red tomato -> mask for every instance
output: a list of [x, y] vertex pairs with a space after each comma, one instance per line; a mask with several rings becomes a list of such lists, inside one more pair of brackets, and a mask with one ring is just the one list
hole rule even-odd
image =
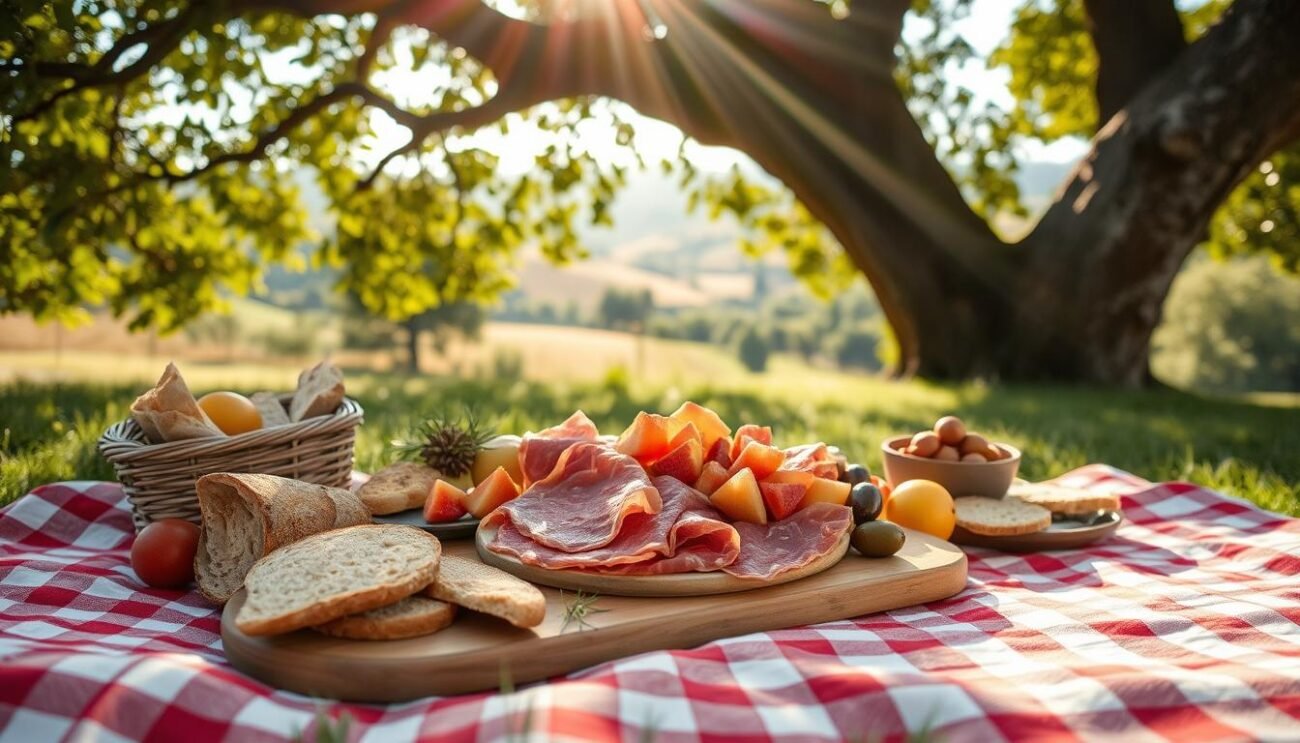
[[191, 583], [194, 578], [193, 566], [200, 534], [199, 526], [181, 519], [166, 519], [151, 523], [138, 533], [131, 549], [132, 568], [144, 583], [154, 588], [179, 588]]

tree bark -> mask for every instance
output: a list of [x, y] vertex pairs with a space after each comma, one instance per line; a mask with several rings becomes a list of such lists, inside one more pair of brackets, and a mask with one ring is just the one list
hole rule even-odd
[[408, 372], [413, 375], [419, 374], [421, 369], [420, 340], [420, 330], [417, 318], [412, 317], [403, 323], [406, 334], [406, 352]]
[[[910, 0], [854, 2], [848, 20], [834, 21], [824, 5], [806, 0], [667, 0], [590, 4], [604, 15], [539, 24], [508, 18], [474, 0], [416, 0], [391, 6], [455, 45], [461, 45], [494, 69], [505, 106], [573, 95], [607, 95], [675, 125], [704, 143], [734, 146], [787, 185], [832, 232], [872, 285], [900, 343], [901, 371], [939, 378], [1051, 379], [1127, 385], [1146, 383], [1149, 341], [1171, 281], [1222, 199], [1255, 165], [1300, 133], [1300, 1], [1238, 0], [1221, 23], [1185, 49], [1172, 3], [1162, 0], [1086, 0], [1102, 65], [1099, 106], [1108, 116], [1090, 151], [1032, 234], [1018, 246], [1004, 245], [968, 206], [913, 120], [892, 77], [896, 44]], [[367, 4], [384, 13], [384, 0], [331, 0]], [[277, 0], [282, 5], [320, 5], [319, 0]], [[667, 35], [645, 33], [650, 24], [663, 27]]]

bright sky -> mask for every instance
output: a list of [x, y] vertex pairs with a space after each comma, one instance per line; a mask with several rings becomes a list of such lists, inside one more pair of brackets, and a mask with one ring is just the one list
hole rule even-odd
[[[553, 140], [552, 136], [530, 125], [511, 125], [510, 134], [503, 136], [494, 129], [481, 131], [472, 138], [476, 145], [501, 154], [501, 168], [511, 174], [531, 170], [536, 155], [542, 152]], [[974, 0], [971, 15], [959, 23], [959, 29], [982, 57], [992, 50], [1007, 34], [1013, 12], [1020, 0]], [[627, 117], [637, 126], [637, 143], [642, 155], [649, 161], [675, 157], [683, 135], [674, 126], [627, 111]], [[402, 68], [409, 55], [399, 50], [399, 68], [375, 75], [372, 82], [399, 101], [419, 101], [424, 92], [436, 88], [436, 73], [427, 67], [417, 73]], [[1010, 101], [1005, 74], [991, 71], [977, 64], [952, 72], [955, 79], [974, 91], [979, 98], [974, 105], [982, 105], [985, 100], [1006, 103]], [[583, 122], [580, 144], [602, 159], [623, 163], [631, 161], [631, 156], [614, 142], [614, 131], [610, 118], [604, 116]], [[409, 141], [409, 131], [381, 112], [373, 112], [371, 122], [378, 138], [366, 164], [370, 166], [387, 152]], [[1086, 149], [1086, 143], [1078, 140], [1063, 140], [1048, 146], [1035, 143], [1026, 146], [1021, 155], [1025, 162], [1043, 161], [1066, 162], [1076, 160]], [[694, 164], [702, 170], [722, 170], [745, 158], [729, 149], [691, 145], [686, 149]], [[415, 167], [412, 163], [393, 163], [390, 168]]]

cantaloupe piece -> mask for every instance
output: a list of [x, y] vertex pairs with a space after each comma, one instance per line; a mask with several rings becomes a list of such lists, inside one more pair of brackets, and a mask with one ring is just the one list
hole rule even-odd
[[712, 410], [691, 401], [686, 401], [668, 417], [694, 424], [701, 436], [701, 442], [707, 452], [716, 441], [729, 436], [731, 432], [730, 427], [726, 425], [718, 414]]
[[761, 491], [752, 471], [746, 468], [735, 473], [710, 496], [710, 502], [720, 511], [733, 520], [762, 524], [767, 524], [767, 515]]
[[519, 496], [520, 490], [518, 486], [503, 467], [498, 467], [488, 478], [471, 490], [467, 497], [467, 510], [474, 516], [481, 519], [503, 504]]
[[694, 489], [706, 495], [711, 495], [724, 483], [729, 479], [730, 475], [726, 467], [717, 462], [711, 461], [704, 463], [700, 477], [694, 482]]
[[671, 420], [667, 417], [642, 411], [638, 414], [631, 425], [621, 434], [615, 445], [615, 449], [621, 453], [631, 456], [644, 464], [656, 460], [669, 452], [669, 443], [682, 426], [680, 422]]
[[467, 512], [467, 501], [468, 497], [465, 491], [445, 480], [437, 480], [426, 499], [423, 511], [424, 519], [429, 523], [442, 523], [460, 520]]
[[522, 483], [523, 478], [519, 455], [521, 441], [520, 437], [511, 435], [502, 435], [488, 441], [477, 454], [471, 469], [473, 484], [483, 483], [497, 467], [503, 467], [516, 483]]
[[849, 483], [823, 478], [815, 477], [798, 506], [800, 510], [814, 503], [824, 502], [839, 505], [847, 505], [850, 495], [851, 487]]
[[815, 476], [812, 472], [797, 470], [786, 470], [778, 469], [763, 479], [764, 482], [780, 483], [785, 484], [797, 484], [806, 489], [811, 486]]
[[773, 439], [770, 427], [748, 424], [744, 424], [738, 428], [733, 438], [730, 451], [730, 455], [733, 461], [737, 458], [750, 441], [755, 441], [771, 447]]
[[778, 470], [785, 458], [785, 453], [780, 449], [755, 441], [750, 441], [734, 460], [729, 469], [732, 474], [746, 468], [750, 469], [757, 480], [763, 480]]
[[732, 444], [730, 437], [724, 436], [713, 443], [708, 449], [705, 456], [706, 462], [715, 462], [719, 464], [725, 469], [729, 469], [732, 462], [732, 458], [730, 452]]
[[668, 444], [668, 451], [672, 451], [687, 441], [694, 441], [701, 444], [701, 457], [705, 450], [699, 430], [693, 423], [687, 423], [676, 432]]
[[650, 464], [646, 471], [652, 476], [671, 476], [686, 484], [694, 483], [701, 474], [703, 466], [703, 449], [697, 437], [689, 437], [663, 457]]

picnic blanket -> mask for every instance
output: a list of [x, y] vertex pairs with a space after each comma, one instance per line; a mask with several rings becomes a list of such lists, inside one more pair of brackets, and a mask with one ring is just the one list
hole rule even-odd
[[1300, 523], [1189, 483], [1152, 483], [1097, 464], [1060, 478], [1066, 484], [1121, 492], [1127, 521], [1113, 539], [1083, 550], [1021, 556], [969, 549], [969, 586], [952, 599], [857, 619], [731, 638], [690, 650], [646, 653], [505, 693], [484, 693], [386, 706], [338, 704], [274, 690], [230, 668], [222, 654], [217, 613], [194, 593], [146, 589], [127, 563], [133, 524], [116, 484], [80, 482], [44, 486], [0, 512], [0, 741], [161, 740], [277, 740], [303, 733], [313, 741], [316, 715], [351, 715], [350, 740], [556, 740], [618, 739], [667, 741], [896, 740], [921, 730], [947, 741], [1047, 740], [1300, 740]]

